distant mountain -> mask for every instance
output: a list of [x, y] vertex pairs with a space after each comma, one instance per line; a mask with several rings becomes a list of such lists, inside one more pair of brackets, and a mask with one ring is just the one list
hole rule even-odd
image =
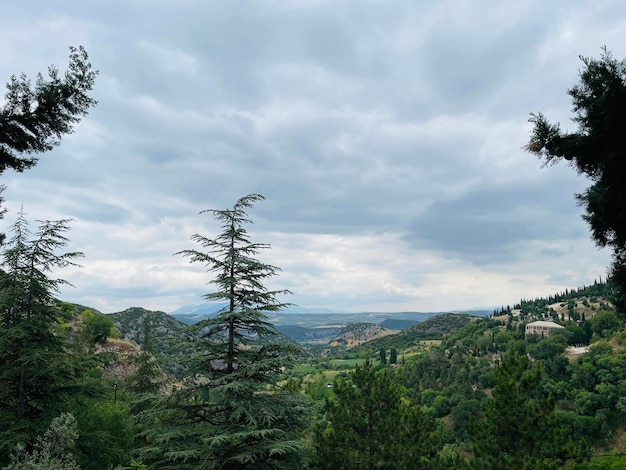
[[[186, 305], [168, 314], [187, 324], [194, 324], [205, 319], [216, 316], [219, 312], [228, 307], [228, 303], [208, 303], [193, 305]], [[320, 308], [307, 308], [296, 306], [287, 306], [279, 312], [271, 313], [267, 315], [271, 317], [270, 321], [274, 322], [272, 319], [276, 317], [280, 317], [284, 315], [298, 315], [303, 314], [307, 315], [328, 314], [341, 314], [337, 312], [328, 309]]]
[[[392, 319], [399, 320], [408, 320], [414, 324], [420, 323], [434, 316], [440, 315], [448, 312], [347, 312], [338, 312], [326, 309], [312, 308], [307, 308], [296, 306], [290, 306], [278, 312], [267, 312], [268, 320], [276, 326], [291, 325], [312, 328], [333, 325], [345, 326], [350, 323], [358, 323], [362, 322], [382, 324], [384, 321]], [[170, 313], [171, 316], [188, 325], [193, 324], [216, 315], [228, 305], [224, 303], [207, 303], [195, 305], [186, 305]], [[488, 316], [494, 310], [469, 310], [461, 313], [467, 313], [477, 316]], [[404, 329], [411, 325], [397, 323], [392, 329]]]
[[339, 334], [344, 327], [342, 325], [310, 328], [297, 325], [278, 325], [276, 330], [300, 343], [308, 343], [327, 342], [334, 337]]
[[186, 305], [174, 311], [169, 313], [169, 315], [177, 319], [187, 325], [195, 324], [202, 320], [216, 316], [219, 312], [228, 307], [228, 303], [208, 303], [193, 305]]

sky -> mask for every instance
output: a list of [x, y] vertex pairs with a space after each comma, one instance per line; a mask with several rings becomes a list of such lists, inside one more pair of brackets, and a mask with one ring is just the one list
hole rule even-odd
[[303, 307], [347, 311], [446, 311], [505, 305], [589, 284], [606, 275], [611, 253], [595, 247], [574, 196], [591, 183], [564, 163], [547, 167], [523, 149], [530, 135], [529, 113], [541, 112], [567, 130], [576, 131], [567, 90], [576, 85], [583, 64], [578, 56], [600, 57], [604, 45], [619, 59], [626, 57], [626, 3], [622, 1], [538, 0], [499, 2], [480, 0], [269, 0], [229, 1], [207, 0], [24, 0], [0, 4], [0, 82], [22, 72], [33, 78], [52, 64], [64, 71], [70, 46], [84, 46], [99, 73], [92, 96], [99, 102], [59, 147], [41, 156], [37, 166], [23, 173], [7, 171], [0, 176], [8, 211], [0, 227], [6, 233], [21, 207], [30, 221], [72, 218], [69, 249], [85, 252], [79, 268], [68, 268], [53, 274], [74, 284], [61, 290], [60, 298], [110, 313], [133, 306], [168, 312], [203, 302], [202, 295], [214, 291], [211, 272], [173, 253], [198, 247], [190, 238], [195, 232], [211, 238], [219, 234], [219, 223], [201, 210], [230, 208], [242, 196], [256, 192], [266, 197], [247, 212], [253, 223], [246, 227], [253, 242], [271, 244], [258, 258], [283, 270], [266, 282], [269, 289], [289, 289], [293, 294], [280, 299]]

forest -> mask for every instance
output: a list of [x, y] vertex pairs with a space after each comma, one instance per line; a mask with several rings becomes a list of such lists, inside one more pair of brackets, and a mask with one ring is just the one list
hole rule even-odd
[[[155, 345], [162, 340], [148, 315], [136, 326], [142, 338], [135, 344], [122, 340], [110, 316], [58, 299], [59, 290], [67, 281], [56, 277], [64, 268], [77, 265], [83, 253], [71, 250], [71, 218], [31, 222], [22, 210], [3, 237], [0, 283], [0, 467], [6, 469], [331, 469], [626, 469], [626, 221], [624, 108], [626, 104], [626, 64], [605, 51], [600, 59], [584, 59], [579, 83], [570, 90], [578, 133], [566, 134], [540, 114], [531, 115], [533, 130], [526, 149], [548, 163], [564, 160], [593, 183], [578, 197], [596, 245], [613, 250], [609, 279], [539, 299], [524, 299], [485, 318], [467, 316], [436, 319], [420, 336], [390, 335], [332, 357], [320, 357], [280, 334], [266, 316], [287, 306], [288, 290], [269, 290], [267, 282], [280, 274], [280, 268], [258, 260], [269, 245], [252, 240], [246, 228], [253, 221], [248, 213], [265, 197], [256, 193], [241, 197], [229, 208], [202, 211], [221, 225], [218, 235], [191, 234], [192, 247], [174, 254], [206, 268], [211, 289], [204, 300], [228, 305], [216, 315], [186, 328], [170, 346], [178, 359], [168, 365], [159, 360]], [[63, 76], [52, 67], [46, 80], [40, 75], [34, 86], [25, 76], [12, 77], [0, 115], [0, 170], [26, 171], [37, 163], [37, 155], [51, 150], [96, 103], [89, 95], [97, 76], [83, 47], [70, 49], [70, 65]], [[527, 323], [546, 320], [557, 326], [541, 334], [526, 334]]]

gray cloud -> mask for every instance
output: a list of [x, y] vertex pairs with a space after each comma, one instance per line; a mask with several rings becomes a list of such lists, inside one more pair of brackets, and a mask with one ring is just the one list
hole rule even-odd
[[[528, 112], [541, 111], [567, 125], [571, 106], [565, 91], [575, 83], [580, 63], [577, 54], [598, 55], [604, 43], [619, 57], [626, 56], [621, 40], [626, 32], [623, 7], [617, 0], [600, 5], [547, 3], [531, 0], [493, 6], [492, 2], [453, 0], [428, 5], [404, 0], [343, 2], [260, 0], [246, 3], [193, 1], [65, 2], [63, 6], [31, 0], [4, 7], [0, 20], [6, 46], [0, 56], [0, 78], [22, 71], [32, 74], [52, 63], [64, 68], [68, 45], [84, 44], [100, 73], [95, 92], [99, 105], [62, 144], [26, 174], [3, 173], [9, 214], [6, 225], [21, 203], [34, 218], [75, 217], [76, 226], [70, 237], [88, 254], [82, 271], [69, 274], [77, 288], [67, 292], [72, 299], [104, 305], [103, 310], [142, 303], [166, 310], [197, 301], [207, 279], [183, 260], [173, 261], [170, 254], [187, 246], [192, 232], [215, 234], [219, 227], [199, 210], [227, 207], [244, 194], [257, 191], [268, 198], [252, 210], [254, 236], [273, 242], [272, 256], [285, 267], [281, 280], [297, 293], [292, 300], [304, 306], [374, 309], [386, 308], [432, 310], [444, 298], [456, 307], [516, 302], [518, 297], [589, 282], [608, 264], [608, 254], [595, 250], [572, 195], [588, 183], [566, 167], [541, 168], [540, 163], [521, 149], [529, 135]], [[456, 298], [446, 291], [446, 283], [454, 283]]]

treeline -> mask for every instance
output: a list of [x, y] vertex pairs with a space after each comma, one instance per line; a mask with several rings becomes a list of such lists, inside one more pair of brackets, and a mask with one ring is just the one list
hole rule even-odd
[[616, 289], [613, 282], [600, 280], [589, 286], [583, 286], [576, 289], [566, 289], [562, 292], [542, 298], [530, 299], [521, 299], [518, 303], [511, 306], [502, 307], [493, 311], [493, 316], [510, 315], [513, 310], [519, 310], [523, 316], [530, 316], [535, 319], [552, 317], [555, 312], [549, 308], [554, 304], [564, 304], [569, 306], [574, 305], [576, 301], [584, 302], [588, 308], [591, 304], [599, 303], [599, 308], [610, 308], [611, 303], [616, 295]]

